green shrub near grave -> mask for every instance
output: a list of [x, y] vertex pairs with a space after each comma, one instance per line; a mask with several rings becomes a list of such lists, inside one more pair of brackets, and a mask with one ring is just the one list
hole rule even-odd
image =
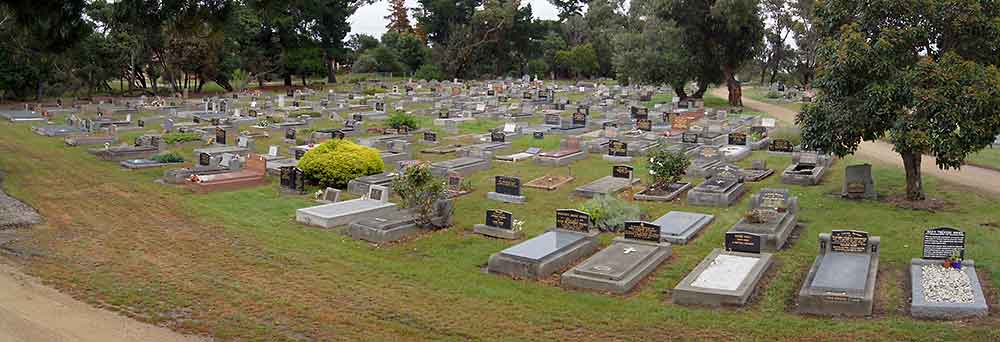
[[317, 182], [321, 186], [340, 188], [344, 188], [348, 181], [359, 177], [381, 173], [384, 169], [384, 164], [378, 151], [372, 148], [359, 145], [348, 140], [331, 139], [305, 153], [298, 163], [298, 167], [303, 170], [307, 177]]
[[773, 99], [778, 99], [782, 97], [782, 95], [780, 92], [771, 90], [772, 91], [768, 91], [765, 96], [768, 98]]
[[789, 127], [781, 127], [774, 130], [768, 135], [773, 139], [783, 139], [787, 140], [791, 142], [793, 146], [798, 146], [801, 142], [801, 131], [796, 127]]
[[397, 111], [390, 116], [386, 121], [388, 125], [392, 128], [399, 129], [405, 127], [412, 130], [418, 128], [418, 123], [416, 117], [401, 111]]
[[152, 160], [161, 163], [179, 163], [184, 162], [184, 158], [180, 155], [176, 153], [172, 152], [168, 152], [162, 154], [156, 155], [150, 158]]
[[163, 141], [168, 144], [173, 144], [182, 143], [201, 140], [201, 135], [196, 133], [189, 132], [168, 133], [163, 135]]
[[365, 88], [363, 92], [365, 96], [366, 95], [371, 96], [377, 94], [384, 93], [387, 91], [386, 90], [380, 87], [373, 86], [369, 86]]
[[432, 63], [426, 63], [428, 64], [421, 65], [416, 71], [414, 75], [415, 79], [431, 81], [431, 80], [435, 80], [442, 81], [445, 77], [444, 72], [436, 64]]
[[623, 228], [625, 221], [639, 220], [641, 215], [641, 209], [637, 206], [629, 203], [611, 195], [599, 195], [581, 204], [579, 209], [591, 215], [595, 226], [602, 231], [612, 232], [616, 232]]
[[435, 203], [445, 198], [446, 182], [442, 177], [434, 176], [431, 172], [428, 164], [419, 164], [404, 169], [391, 185], [393, 192], [401, 198], [399, 205], [403, 208], [412, 209], [416, 214], [416, 220], [421, 227], [432, 227], [432, 223], [435, 212]]
[[647, 162], [649, 172], [654, 180], [654, 184], [676, 183], [680, 181], [687, 168], [691, 163], [690, 159], [681, 151], [671, 151], [663, 148], [652, 151], [649, 155]]

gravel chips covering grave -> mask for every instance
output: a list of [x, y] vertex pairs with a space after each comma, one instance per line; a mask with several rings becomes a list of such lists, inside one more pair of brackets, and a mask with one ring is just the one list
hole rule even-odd
[[35, 209], [20, 201], [8, 195], [0, 190], [0, 229], [23, 227], [41, 223], [41, 218]]
[[925, 265], [921, 267], [923, 273], [921, 286], [923, 287], [925, 300], [930, 303], [973, 303], [974, 299], [972, 287], [968, 275], [960, 270], [952, 268], [945, 268], [940, 265]]

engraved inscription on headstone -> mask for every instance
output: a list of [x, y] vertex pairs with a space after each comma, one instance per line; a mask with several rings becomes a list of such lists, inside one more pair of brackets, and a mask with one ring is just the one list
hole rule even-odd
[[652, 131], [652, 121], [648, 119], [639, 119], [637, 120], [636, 121], [636, 128], [643, 131]]
[[965, 232], [956, 229], [944, 227], [925, 230], [923, 238], [923, 259], [945, 259], [949, 258], [957, 251], [959, 258], [964, 260], [965, 246]]
[[739, 232], [728, 232], [725, 236], [725, 249], [728, 251], [760, 254], [761, 250], [761, 236], [756, 234]]
[[537, 131], [533, 132], [533, 138], [536, 139], [544, 139], [545, 137], [545, 132], [541, 131]]
[[491, 142], [505, 142], [506, 136], [502, 131], [496, 130], [498, 131], [493, 131], [491, 134]]
[[486, 211], [485, 218], [485, 224], [492, 227], [510, 230], [513, 228], [513, 222], [512, 213], [510, 212], [499, 209], [490, 209]]
[[643, 221], [626, 221], [624, 224], [624, 236], [626, 239], [650, 241], [655, 242], [660, 242], [660, 233], [661, 227], [658, 225]]
[[226, 135], [226, 130], [220, 127], [217, 127], [215, 131], [215, 136], [216, 134], [215, 141], [218, 145], [219, 144], [225, 145], [226, 143], [227, 133]]
[[793, 152], [794, 150], [792, 143], [790, 141], [783, 139], [774, 139], [769, 146], [769, 151], [780, 152]]
[[623, 157], [627, 156], [627, 143], [619, 140], [610, 140], [608, 146], [609, 150], [608, 151], [608, 156]]
[[573, 114], [572, 119], [572, 125], [577, 127], [582, 126], [586, 126], [587, 118], [586, 114], [578, 112], [577, 112]]
[[852, 253], [866, 253], [869, 238], [869, 234], [867, 232], [848, 230], [835, 230], [831, 232], [830, 243], [830, 250], [835, 252]]
[[520, 179], [516, 177], [502, 176], [495, 176], [495, 192], [502, 194], [516, 196], [521, 196], [521, 183]]
[[685, 143], [698, 143], [698, 139], [699, 137], [697, 133], [687, 133], [687, 132], [682, 134], [682, 142]]
[[203, 166], [207, 166], [210, 165], [211, 161], [211, 155], [209, 155], [209, 154], [204, 152], [199, 154], [199, 165]]
[[632, 173], [634, 169], [632, 166], [626, 165], [617, 165], [613, 167], [612, 177], [617, 178], [625, 178], [632, 179]]
[[572, 209], [558, 209], [556, 212], [556, 228], [561, 229], [582, 232], [589, 232], [591, 226], [592, 220], [591, 216], [583, 211]]
[[747, 135], [744, 133], [735, 132], [737, 133], [730, 133], [728, 136], [728, 144], [731, 145], [746, 145], [747, 143]]
[[431, 142], [436, 142], [437, 140], [437, 133], [429, 131], [425, 132], [424, 133], [424, 141]]

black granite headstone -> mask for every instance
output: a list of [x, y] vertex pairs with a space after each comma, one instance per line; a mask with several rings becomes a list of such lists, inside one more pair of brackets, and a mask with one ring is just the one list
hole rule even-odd
[[780, 152], [793, 152], [794, 150], [792, 143], [790, 141], [783, 139], [775, 139], [770, 143], [769, 147], [769, 151]]
[[504, 210], [498, 209], [490, 209], [486, 211], [485, 220], [485, 225], [492, 227], [509, 230], [513, 229], [513, 218], [512, 213]]
[[424, 132], [424, 141], [431, 142], [437, 142], [437, 133], [428, 131], [426, 132]]
[[725, 236], [725, 251], [760, 254], [761, 250], [762, 242], [761, 236], [753, 233], [733, 232], [727, 232]]
[[741, 133], [738, 132], [734, 133], [730, 133], [728, 136], [728, 144], [731, 145], [746, 145], [747, 143], [747, 137], [745, 133]]
[[495, 176], [495, 192], [497, 193], [514, 196], [521, 196], [521, 183], [520, 179], [516, 177], [502, 176]]
[[866, 253], [868, 243], [869, 233], [860, 231], [846, 230], [835, 230], [831, 232], [830, 244], [831, 242], [830, 250], [835, 252], [850, 253]]
[[660, 235], [661, 227], [658, 225], [643, 221], [626, 221], [624, 224], [624, 236], [626, 239], [650, 241], [660, 243]]
[[544, 139], [545, 137], [545, 132], [541, 131], [537, 131], [533, 132], [533, 138], [536, 139]]
[[699, 137], [697, 133], [682, 133], [682, 142], [685, 143], [698, 143], [698, 141]]
[[613, 167], [612, 177], [617, 178], [626, 178], [631, 179], [633, 173], [634, 167], [627, 165], [617, 165]]
[[956, 229], [945, 227], [930, 229], [925, 231], [923, 237], [923, 259], [947, 259], [951, 257], [953, 253], [957, 251], [960, 259], [964, 259], [965, 247], [965, 233]]
[[556, 228], [573, 231], [584, 232], [589, 232], [592, 222], [591, 216], [585, 212], [573, 209], [556, 209]]
[[627, 150], [627, 143], [619, 140], [610, 140], [608, 144], [608, 155], [616, 157], [625, 157], [628, 155]]

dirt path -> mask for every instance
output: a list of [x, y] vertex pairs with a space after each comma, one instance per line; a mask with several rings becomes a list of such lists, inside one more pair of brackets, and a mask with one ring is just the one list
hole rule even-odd
[[41, 284], [33, 278], [25, 275], [15, 268], [4, 263], [0, 263], [0, 341], [86, 341], [103, 342], [126, 341], [148, 341], [152, 342], [171, 341], [209, 341], [205, 338], [181, 335], [167, 329], [139, 322], [112, 312], [95, 308]]
[[[934, 176], [946, 182], [961, 185], [978, 191], [1000, 196], [1000, 172], [969, 165], [963, 166], [961, 170], [941, 170], [936, 166], [934, 157], [925, 155], [920, 166], [924, 175]], [[902, 160], [898, 153], [894, 152], [891, 145], [881, 141], [871, 142], [866, 141], [861, 144], [855, 155], [860, 158], [872, 161], [894, 165], [902, 168]], [[765, 112], [778, 119], [789, 124], [793, 124], [797, 113], [791, 109], [743, 97], [744, 106]], [[712, 89], [712, 95], [724, 98], [728, 97], [726, 89], [721, 88]]]

